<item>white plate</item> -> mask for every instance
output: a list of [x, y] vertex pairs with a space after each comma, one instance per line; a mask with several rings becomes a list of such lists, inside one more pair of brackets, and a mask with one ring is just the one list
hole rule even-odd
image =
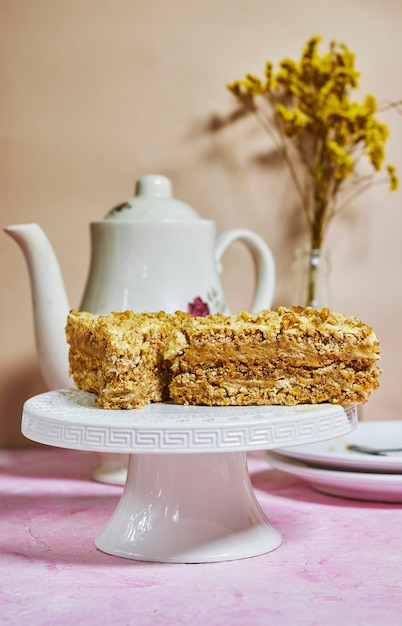
[[397, 472], [402, 473], [402, 456], [397, 454], [382, 456], [372, 455], [349, 450], [347, 445], [354, 444], [378, 448], [402, 447], [402, 421], [374, 421], [372, 422], [360, 422], [354, 431], [342, 437], [317, 443], [281, 448], [280, 455], [302, 461], [310, 465], [326, 468], [333, 468], [369, 472]]
[[396, 474], [379, 474], [341, 471], [324, 469], [312, 467], [294, 459], [290, 459], [275, 452], [267, 452], [266, 456], [271, 466], [302, 479], [306, 481], [311, 487], [320, 492], [336, 496], [360, 500], [393, 503], [402, 503], [402, 475]]

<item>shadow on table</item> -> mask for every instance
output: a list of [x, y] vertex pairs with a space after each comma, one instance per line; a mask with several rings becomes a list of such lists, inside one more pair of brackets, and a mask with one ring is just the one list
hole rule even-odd
[[15, 566], [42, 561], [49, 570], [57, 570], [58, 565], [84, 565], [120, 566], [126, 564], [147, 565], [147, 563], [138, 562], [112, 556], [99, 551], [95, 546], [94, 539], [109, 519], [116, 507], [119, 495], [95, 496], [86, 493], [81, 495], [41, 494], [34, 496], [17, 494], [2, 496], [2, 512], [0, 524], [2, 538], [0, 552], [2, 558], [8, 557], [8, 567], [11, 559]]
[[[45, 445], [35, 448], [10, 449], [0, 451], [0, 475], [7, 476], [24, 477], [28, 480], [40, 479], [71, 480], [89, 481], [96, 484], [92, 476], [95, 469], [100, 465], [103, 460], [100, 453], [77, 450], [56, 449]], [[126, 455], [122, 455], [124, 461]]]

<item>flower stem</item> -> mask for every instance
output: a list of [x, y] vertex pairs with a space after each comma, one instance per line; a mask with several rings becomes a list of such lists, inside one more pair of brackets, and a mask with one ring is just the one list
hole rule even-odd
[[310, 251], [308, 262], [307, 283], [307, 297], [306, 306], [309, 306], [313, 308], [318, 308], [322, 304], [319, 300], [319, 279], [321, 260], [321, 250], [313, 247]]

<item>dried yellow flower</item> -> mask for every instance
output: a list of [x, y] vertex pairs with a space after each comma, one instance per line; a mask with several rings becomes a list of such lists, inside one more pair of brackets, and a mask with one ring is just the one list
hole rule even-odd
[[[315, 36], [307, 41], [299, 62], [286, 58], [280, 62], [278, 71], [274, 73], [272, 61], [266, 61], [264, 75], [261, 79], [250, 73], [244, 78], [226, 86], [248, 110], [254, 113], [271, 136], [284, 158], [301, 199], [310, 230], [311, 248], [320, 249], [329, 222], [346, 205], [340, 194], [347, 179], [354, 185], [351, 200], [375, 183], [374, 174], [383, 167], [385, 156], [385, 147], [389, 132], [387, 126], [375, 117], [378, 109], [375, 97], [369, 93], [361, 104], [351, 99], [352, 90], [358, 87], [359, 74], [355, 67], [355, 56], [345, 44], [332, 41], [327, 52], [321, 56], [317, 50], [322, 38]], [[358, 176], [357, 165], [361, 158], [366, 156], [374, 171], [372, 177]], [[389, 187], [392, 191], [399, 187], [394, 165], [387, 165]]]
[[387, 172], [388, 170], [390, 189], [392, 190], [396, 190], [398, 189], [399, 183], [398, 179], [396, 175], [396, 168], [392, 165], [387, 165]]

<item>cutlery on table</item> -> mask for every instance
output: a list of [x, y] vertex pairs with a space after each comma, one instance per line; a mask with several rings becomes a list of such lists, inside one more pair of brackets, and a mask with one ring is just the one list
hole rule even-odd
[[360, 445], [354, 444], [349, 444], [347, 447], [348, 450], [361, 453], [382, 456], [398, 455], [402, 455], [402, 448], [375, 448], [367, 446]]

